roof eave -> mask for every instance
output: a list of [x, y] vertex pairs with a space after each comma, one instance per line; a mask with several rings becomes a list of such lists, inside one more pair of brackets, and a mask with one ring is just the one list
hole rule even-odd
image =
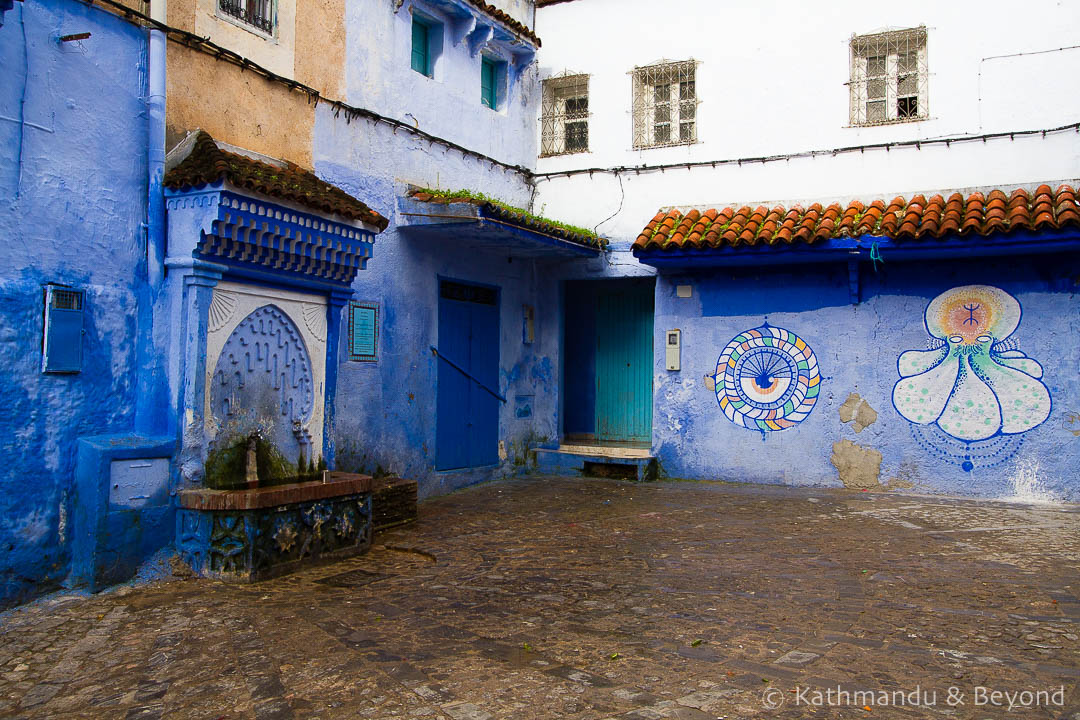
[[904, 262], [943, 259], [1010, 256], [1080, 251], [1080, 227], [1065, 230], [1034, 232], [1025, 229], [990, 235], [954, 235], [939, 239], [930, 238], [896, 240], [880, 236], [866, 235], [819, 241], [812, 244], [801, 243], [713, 248], [645, 249], [635, 248], [632, 253], [640, 262], [658, 269], [755, 266], [777, 266], [846, 261], [873, 262], [873, 254], [886, 261]]

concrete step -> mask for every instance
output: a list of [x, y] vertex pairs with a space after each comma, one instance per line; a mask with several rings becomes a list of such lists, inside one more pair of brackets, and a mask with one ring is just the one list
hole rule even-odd
[[607, 477], [645, 481], [656, 479], [657, 465], [655, 457], [651, 455], [649, 449], [639, 448], [585, 445], [581, 444], [564, 444], [557, 448], [541, 449], [535, 450], [534, 472], [544, 475]]

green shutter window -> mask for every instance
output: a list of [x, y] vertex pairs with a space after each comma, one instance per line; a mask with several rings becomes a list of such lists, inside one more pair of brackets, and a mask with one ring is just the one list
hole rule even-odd
[[349, 359], [353, 361], [370, 362], [377, 361], [378, 303], [361, 302], [350, 302], [349, 323]]
[[427, 25], [415, 18], [414, 17], [412, 27], [412, 69], [426, 76], [431, 76], [429, 45], [429, 29]]
[[484, 106], [494, 109], [497, 107], [497, 97], [496, 86], [497, 68], [495, 62], [486, 58], [482, 58], [481, 75], [481, 99]]

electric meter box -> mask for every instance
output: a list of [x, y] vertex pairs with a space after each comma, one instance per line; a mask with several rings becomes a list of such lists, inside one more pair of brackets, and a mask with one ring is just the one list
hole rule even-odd
[[681, 342], [681, 330], [677, 329], [666, 331], [666, 369], [670, 371], [677, 371], [681, 369], [680, 364]]

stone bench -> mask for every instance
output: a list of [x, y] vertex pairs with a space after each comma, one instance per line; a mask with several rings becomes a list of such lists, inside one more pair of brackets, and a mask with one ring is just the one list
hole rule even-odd
[[300, 566], [366, 552], [372, 543], [372, 477], [364, 475], [331, 472], [326, 480], [239, 490], [194, 489], [182, 491], [178, 499], [176, 543], [181, 558], [199, 575], [234, 581], [252, 581], [290, 572]]

